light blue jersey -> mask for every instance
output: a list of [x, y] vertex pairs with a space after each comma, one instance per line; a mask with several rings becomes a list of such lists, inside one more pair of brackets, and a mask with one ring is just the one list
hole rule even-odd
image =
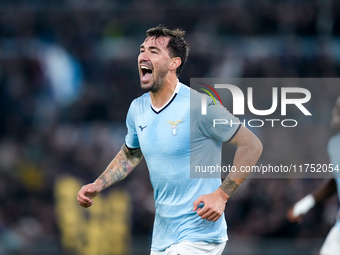
[[[329, 139], [328, 146], [328, 154], [330, 159], [330, 163], [333, 164], [333, 167], [336, 167], [336, 164], [338, 169], [340, 168], [340, 133], [339, 133]], [[336, 181], [337, 187], [338, 197], [340, 202], [340, 170], [338, 171], [333, 171], [334, 176]], [[337, 221], [336, 225], [340, 228], [340, 219], [337, 219]], [[339, 209], [339, 213], [340, 215], [340, 211]]]
[[[199, 196], [214, 192], [221, 184], [221, 178], [190, 178], [190, 161], [191, 153], [194, 149], [196, 155], [195, 162], [200, 165], [221, 163], [221, 153], [222, 143], [231, 139], [238, 130], [239, 125], [218, 127], [215, 129], [211, 128], [213, 115], [201, 116], [199, 107], [191, 109], [189, 100], [195, 100], [199, 103], [202, 96], [185, 85], [178, 82], [174, 95], [162, 109], [156, 109], [151, 106], [150, 94], [146, 93], [132, 102], [127, 117], [127, 124], [128, 132], [125, 139], [126, 146], [131, 149], [136, 148], [141, 148], [149, 170], [150, 178], [154, 191], [155, 206], [156, 208], [151, 250], [156, 251], [163, 251], [171, 245], [184, 240], [196, 242], [200, 241], [216, 243], [221, 243], [227, 241], [226, 224], [224, 214], [215, 222], [203, 220], [193, 210], [193, 203]], [[232, 118], [236, 123], [238, 119], [231, 115], [226, 109], [219, 105], [208, 106], [211, 110], [216, 109], [218, 117], [228, 119]], [[198, 117], [190, 120], [190, 114]]]

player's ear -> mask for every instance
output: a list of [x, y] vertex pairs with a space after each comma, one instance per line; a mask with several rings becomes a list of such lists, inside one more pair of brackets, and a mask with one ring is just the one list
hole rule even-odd
[[176, 70], [181, 64], [181, 58], [179, 57], [175, 57], [171, 59], [170, 68], [170, 70]]

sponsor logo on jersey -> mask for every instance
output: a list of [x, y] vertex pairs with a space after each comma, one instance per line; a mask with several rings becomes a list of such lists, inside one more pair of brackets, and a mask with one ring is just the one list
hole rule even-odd
[[144, 128], [141, 124], [140, 126], [138, 126], [141, 130], [142, 131], [148, 126], [144, 126]]

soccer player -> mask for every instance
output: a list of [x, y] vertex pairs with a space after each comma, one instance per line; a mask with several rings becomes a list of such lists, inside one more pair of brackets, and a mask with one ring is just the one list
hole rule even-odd
[[[328, 153], [331, 165], [332, 163], [335, 170], [333, 173], [335, 178], [333, 179], [327, 180], [320, 185], [312, 194], [309, 194], [297, 202], [293, 207], [288, 210], [287, 217], [291, 222], [300, 222], [305, 214], [316, 204], [324, 201], [333, 195], [338, 191], [338, 197], [340, 202], [340, 173], [339, 169], [340, 165], [340, 96], [337, 100], [332, 112], [331, 127], [334, 134], [330, 139], [328, 143]], [[340, 211], [339, 209], [336, 222], [328, 234], [323, 245], [322, 246], [320, 251], [320, 255], [340, 255]]]
[[140, 47], [140, 53], [138, 57], [138, 64], [141, 88], [147, 92], [132, 102], [128, 112], [126, 122], [128, 131], [125, 139], [125, 143], [104, 172], [92, 183], [84, 186], [80, 189], [77, 199], [79, 204], [85, 208], [93, 205], [93, 199], [99, 192], [126, 177], [138, 164], [144, 155], [147, 164], [153, 189], [156, 208], [151, 249], [151, 255], [166, 254], [210, 254], [215, 255], [222, 254], [227, 239], [226, 224], [224, 216], [225, 205], [229, 198], [246, 178], [247, 174], [230, 173], [221, 184], [221, 178], [190, 178], [190, 162], [201, 165], [210, 165], [217, 161], [221, 161], [221, 150], [222, 142], [229, 142], [237, 147], [234, 158], [233, 164], [237, 170], [242, 166], [251, 166], [255, 165], [262, 152], [262, 145], [258, 138], [245, 127], [239, 124], [231, 126], [223, 125], [213, 128], [212, 119], [216, 115], [220, 118], [234, 120], [235, 124], [238, 120], [220, 105], [208, 105], [208, 115], [200, 115], [200, 108], [194, 106], [199, 104], [201, 95], [178, 81], [178, 77], [187, 59], [189, 48], [184, 39], [185, 31], [178, 29], [172, 30], [160, 25], [147, 31], [145, 40]]

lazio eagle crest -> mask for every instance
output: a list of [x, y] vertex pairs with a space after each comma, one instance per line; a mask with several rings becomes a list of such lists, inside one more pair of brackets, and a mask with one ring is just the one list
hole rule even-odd
[[177, 135], [178, 131], [178, 127], [177, 125], [184, 120], [177, 120], [175, 121], [167, 121], [167, 123], [171, 124], [171, 130], [170, 130], [172, 135], [175, 135], [173, 136]]

